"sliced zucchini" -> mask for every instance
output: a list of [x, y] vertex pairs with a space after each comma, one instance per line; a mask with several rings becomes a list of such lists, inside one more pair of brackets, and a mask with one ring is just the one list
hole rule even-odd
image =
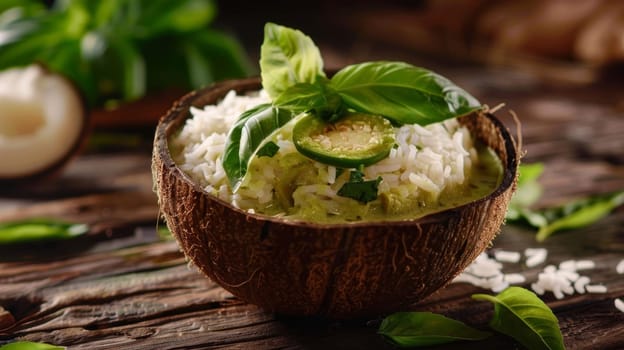
[[350, 113], [336, 121], [329, 123], [314, 114], [309, 114], [305, 116], [296, 123], [293, 130], [293, 142], [300, 153], [318, 162], [343, 168], [356, 168], [360, 166], [366, 166], [377, 162], [387, 157], [395, 142], [395, 133], [392, 125], [388, 119], [378, 115], [359, 113]]

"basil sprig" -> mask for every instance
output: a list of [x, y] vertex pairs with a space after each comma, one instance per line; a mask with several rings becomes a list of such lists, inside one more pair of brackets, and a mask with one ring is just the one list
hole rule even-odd
[[[311, 39], [300, 31], [268, 22], [264, 30], [265, 37], [261, 47], [260, 64], [263, 89], [267, 91], [272, 101], [274, 111], [288, 111], [294, 115], [304, 112], [314, 113], [329, 122], [339, 119], [345, 111], [352, 110], [358, 112], [381, 115], [399, 124], [419, 124], [424, 125], [467, 114], [482, 108], [481, 104], [472, 96], [442, 76], [425, 69], [401, 62], [369, 62], [347, 66], [328, 79], [323, 70], [323, 62], [319, 50]], [[238, 146], [241, 142], [241, 134], [236, 131], [228, 135], [226, 154], [223, 159], [223, 165], [233, 190], [237, 189], [246, 173], [247, 165], [258, 148], [264, 142], [254, 142], [251, 148]], [[268, 137], [277, 129], [257, 131], [258, 125], [245, 120], [248, 116], [247, 111], [239, 119], [237, 127], [244, 128], [253, 134]], [[284, 124], [274, 123], [275, 128], [280, 128]]]

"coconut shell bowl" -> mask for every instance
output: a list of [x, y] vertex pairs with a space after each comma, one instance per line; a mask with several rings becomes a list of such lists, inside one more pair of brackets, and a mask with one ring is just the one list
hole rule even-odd
[[510, 199], [514, 190], [519, 156], [514, 140], [500, 121], [489, 113], [475, 113], [460, 118], [460, 122], [468, 127], [474, 137], [493, 149], [502, 162], [503, 172], [501, 184], [489, 195], [464, 205], [411, 220], [388, 222], [370, 222], [339, 224], [302, 223], [248, 213], [206, 192], [178, 167], [170, 155], [168, 141], [184, 124], [190, 116], [189, 107], [215, 104], [232, 89], [241, 92], [258, 90], [262, 87], [258, 78], [221, 82], [204, 89], [192, 92], [180, 99], [160, 120], [155, 134], [152, 169], [162, 214], [185, 256], [208, 277], [240, 299], [279, 314], [345, 319], [377, 316], [405, 310], [446, 285], [484, 251], [500, 231]]

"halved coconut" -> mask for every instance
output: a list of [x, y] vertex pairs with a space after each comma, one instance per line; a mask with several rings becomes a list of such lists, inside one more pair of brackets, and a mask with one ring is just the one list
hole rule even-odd
[[87, 113], [81, 95], [71, 82], [62, 76], [48, 71], [39, 65], [32, 65], [24, 68], [15, 68], [0, 72], [0, 180], [26, 180], [52, 173], [63, 165], [77, 149], [85, 133]]
[[271, 311], [294, 315], [315, 315], [333, 318], [349, 318], [380, 315], [404, 309], [447, 284], [485, 250], [499, 231], [515, 186], [518, 156], [515, 144], [508, 132], [493, 115], [477, 113], [461, 118], [461, 122], [469, 128], [475, 137], [491, 147], [502, 160], [504, 172], [501, 184], [491, 195], [462, 206], [408, 221], [325, 224], [291, 222], [272, 217], [250, 214], [205, 192], [186, 175], [172, 160], [168, 144], [169, 137], [178, 131], [189, 116], [189, 107], [217, 103], [231, 89], [241, 92], [260, 89], [260, 81], [256, 79], [223, 82], [185, 96], [160, 120], [155, 136], [152, 170], [163, 215], [186, 256], [208, 276], [237, 297]]

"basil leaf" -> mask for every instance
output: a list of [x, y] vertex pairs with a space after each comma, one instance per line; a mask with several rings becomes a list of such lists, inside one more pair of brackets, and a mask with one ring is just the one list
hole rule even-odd
[[330, 86], [340, 95], [347, 106], [361, 112], [382, 115], [400, 124], [417, 124], [424, 125], [467, 114], [481, 108], [481, 104], [472, 96], [445, 78], [428, 70], [410, 65], [402, 62], [391, 62], [377, 61], [346, 66], [330, 79]]
[[297, 83], [281, 93], [273, 100], [274, 105], [278, 106], [278, 107], [300, 112], [308, 111], [323, 107], [327, 104], [327, 97], [324, 88], [320, 84], [304, 83]]
[[491, 333], [478, 330], [468, 326], [459, 321], [451, 319], [441, 315], [428, 312], [399, 312], [386, 317], [381, 324], [378, 332], [395, 344], [402, 347], [409, 347], [428, 346], [447, 343], [464, 340], [482, 340], [492, 335]]
[[58, 240], [66, 239], [81, 235], [89, 231], [89, 227], [84, 224], [69, 223], [63, 221], [47, 219], [29, 219], [3, 223], [0, 224], [0, 244], [7, 244], [24, 243], [37, 241]]
[[260, 61], [262, 85], [272, 99], [276, 98], [287, 89], [298, 83], [314, 83], [319, 76], [324, 78], [323, 63], [319, 50], [310, 37], [297, 30], [271, 23], [266, 23], [264, 30], [264, 40], [261, 46]]
[[509, 287], [496, 296], [481, 294], [473, 294], [472, 299], [489, 301], [494, 303], [494, 315], [489, 325], [496, 331], [512, 337], [527, 348], [532, 350], [545, 349], [552, 350], [565, 348], [562, 335], [556, 317], [552, 311], [539, 297], [529, 290], [519, 287]]
[[61, 350], [66, 349], [66, 347], [58, 346], [45, 343], [34, 342], [26, 341], [19, 341], [11, 343], [0, 346], [0, 350]]
[[294, 114], [287, 110], [281, 109], [274, 107], [270, 104], [262, 104], [252, 109], [245, 112], [241, 115], [228, 134], [223, 155], [222, 164], [230, 182], [233, 191], [236, 191], [240, 185], [247, 171], [247, 167], [253, 156], [263, 143], [277, 130], [289, 121], [294, 118]]
[[591, 197], [572, 202], [560, 207], [544, 211], [542, 214], [548, 222], [548, 224], [541, 226], [538, 231], [536, 237], [537, 241], [543, 241], [556, 231], [584, 227], [589, 225], [608, 215], [610, 212], [624, 203], [624, 191], [620, 191], [604, 195]]
[[273, 102], [276, 106], [298, 112], [312, 112], [325, 120], [330, 122], [338, 119], [343, 116], [344, 108], [341, 97], [326, 84], [326, 79], [320, 79], [315, 83], [298, 83], [290, 87], [279, 95]]
[[343, 197], [351, 198], [363, 203], [367, 203], [378, 198], [378, 187], [383, 178], [377, 176], [377, 179], [365, 181], [363, 178], [363, 173], [358, 170], [350, 172], [350, 180], [343, 185], [336, 194]]
[[268, 141], [257, 151], [256, 156], [259, 157], [272, 157], [278, 152], [280, 147], [272, 141]]

